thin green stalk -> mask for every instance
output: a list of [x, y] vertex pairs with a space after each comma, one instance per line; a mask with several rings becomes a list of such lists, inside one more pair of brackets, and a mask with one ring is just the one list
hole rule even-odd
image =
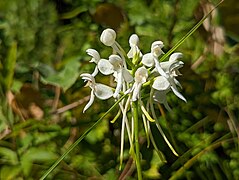
[[133, 101], [132, 103], [132, 107], [134, 123], [134, 130], [135, 134], [134, 132], [135, 138], [135, 148], [136, 154], [135, 158], [137, 170], [138, 178], [138, 180], [142, 180], [142, 171], [140, 161], [140, 155], [139, 138], [139, 130], [138, 109], [138, 101]]
[[128, 95], [126, 94], [122, 96], [119, 100], [115, 102], [113, 106], [104, 114], [93, 124], [90, 128], [75, 141], [62, 155], [46, 172], [40, 179], [40, 180], [44, 180], [59, 164], [77, 145], [87, 136], [90, 131], [94, 128], [103, 120], [105, 116], [111, 112], [120, 102], [121, 101]]
[[221, 0], [212, 10], [197, 23], [186, 35], [181, 38], [183, 39], [181, 39], [166, 53], [161, 57], [159, 61], [161, 62], [163, 61], [174, 51], [189, 37], [198, 29], [201, 25], [209, 16], [224, 0]]

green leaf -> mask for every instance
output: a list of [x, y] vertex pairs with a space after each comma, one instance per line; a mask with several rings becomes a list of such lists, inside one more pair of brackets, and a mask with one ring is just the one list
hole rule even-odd
[[4, 65], [4, 72], [6, 72], [2, 75], [5, 77], [3, 81], [4, 81], [5, 86], [6, 90], [9, 90], [12, 84], [13, 80], [14, 72], [17, 56], [17, 44], [18, 43], [14, 42], [12, 43], [7, 56], [6, 63]]
[[50, 84], [52, 85], [61, 87], [63, 90], [64, 91], [65, 91], [71, 87], [75, 82], [79, 76], [80, 72], [79, 70], [80, 64], [78, 61], [78, 57], [74, 58], [73, 58], [68, 62], [66, 63], [64, 68], [59, 72], [54, 74], [47, 77], [41, 77], [41, 81], [46, 84]]
[[12, 180], [13, 179], [18, 180], [18, 177], [20, 180], [19, 175], [20, 173], [22, 168], [21, 167], [20, 165], [15, 165], [17, 166], [3, 166], [0, 171], [0, 179], [8, 180]]
[[21, 158], [21, 163], [23, 171], [23, 173], [27, 176], [29, 175], [32, 168], [33, 162], [47, 162], [52, 159], [52, 160], [56, 158], [57, 157], [54, 153], [50, 152], [45, 149], [36, 148], [32, 148], [24, 154]]
[[4, 147], [0, 147], [0, 154], [2, 158], [0, 159], [4, 160], [3, 159], [11, 163], [12, 164], [16, 164], [18, 162], [17, 157], [16, 151], [15, 153], [13, 150], [12, 150], [8, 148]]

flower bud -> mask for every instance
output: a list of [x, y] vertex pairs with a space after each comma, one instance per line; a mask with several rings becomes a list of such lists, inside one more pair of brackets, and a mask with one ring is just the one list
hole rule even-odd
[[112, 46], [115, 42], [116, 36], [116, 32], [112, 29], [106, 28], [108, 29], [105, 29], [102, 33], [100, 37], [100, 41], [105, 45], [108, 46]]

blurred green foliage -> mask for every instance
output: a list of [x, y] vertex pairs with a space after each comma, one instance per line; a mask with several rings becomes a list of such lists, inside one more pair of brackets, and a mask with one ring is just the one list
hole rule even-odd
[[[128, 1], [122, 0], [94, 1], [82, 0], [77, 1], [69, 0], [20, 0], [1, 0], [0, 5], [0, 179], [39, 179], [57, 158], [89, 127], [112, 105], [112, 101], [96, 101], [86, 114], [82, 114], [83, 107], [87, 100], [83, 100], [90, 92], [84, 85], [83, 81], [78, 78], [80, 73], [91, 71], [95, 68], [88, 63], [90, 58], [86, 55], [85, 50], [90, 47], [99, 50], [103, 58], [108, 56], [110, 49], [103, 48], [99, 41], [99, 36], [103, 29], [107, 27], [115, 28], [118, 35], [117, 40], [124, 47], [128, 47], [128, 37], [133, 33], [137, 33], [140, 38], [140, 46], [144, 53], [149, 51], [151, 43], [155, 40], [162, 40], [165, 45], [164, 52], [168, 50], [200, 20], [212, 4], [206, 1], [172, 0], [144, 0]], [[238, 179], [239, 175], [238, 131], [239, 105], [239, 59], [238, 32], [235, 32], [235, 21], [228, 21], [232, 18], [239, 18], [239, 13], [235, 14], [237, 7], [225, 2], [211, 18], [181, 46], [176, 50], [183, 53], [185, 65], [180, 81], [184, 87], [183, 93], [189, 102], [185, 103], [179, 101], [175, 96], [169, 96], [168, 99], [173, 109], [173, 114], [158, 115], [165, 132], [181, 157], [175, 157], [171, 152], [156, 129], [152, 127], [157, 146], [163, 153], [168, 163], [162, 162], [151, 146], [147, 149], [144, 134], [141, 132], [141, 144], [142, 162], [145, 179], [196, 179]], [[120, 178], [135, 179], [137, 174], [126, 150], [124, 156], [125, 170], [119, 171], [120, 120], [110, 124], [117, 111], [111, 114], [79, 144], [49, 176], [48, 179], [116, 179]], [[74, 102], [78, 102], [78, 106], [73, 109], [66, 109], [67, 105]], [[101, 77], [99, 81], [108, 83], [109, 79]]]

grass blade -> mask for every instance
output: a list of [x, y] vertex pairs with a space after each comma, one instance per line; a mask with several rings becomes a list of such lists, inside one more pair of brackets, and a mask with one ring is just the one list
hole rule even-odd
[[200, 26], [209, 16], [224, 0], [221, 0], [212, 10], [197, 23], [186, 35], [181, 38], [183, 39], [181, 39], [166, 53], [161, 57], [159, 61], [161, 62], [163, 61], [173, 52], [189, 37], [197, 30]]
[[126, 94], [122, 96], [119, 100], [115, 102], [113, 106], [104, 114], [93, 124], [90, 128], [75, 141], [65, 152], [66, 153], [63, 153], [61, 157], [56, 160], [55, 162], [46, 172], [40, 179], [40, 180], [44, 180], [59, 164], [77, 145], [86, 137], [88, 133], [102, 121], [106, 115], [110, 113], [119, 103], [122, 100], [128, 95]]

